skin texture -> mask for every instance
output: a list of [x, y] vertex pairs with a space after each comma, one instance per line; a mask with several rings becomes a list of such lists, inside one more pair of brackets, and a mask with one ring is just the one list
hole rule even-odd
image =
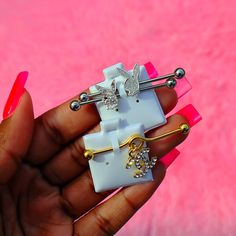
[[[118, 231], [153, 194], [164, 178], [166, 170], [162, 164], [158, 162], [153, 171], [155, 181], [123, 188], [103, 202], [113, 191], [109, 191], [101, 193], [95, 193], [87, 161], [82, 156], [84, 148], [82, 138], [84, 134], [98, 131], [100, 119], [93, 105], [83, 107], [77, 112], [72, 112], [68, 107], [69, 101], [34, 119], [32, 103], [29, 93], [25, 91], [17, 108], [11, 117], [3, 121], [0, 126], [0, 235], [36, 235], [52, 236], [83, 235], [111, 235]], [[187, 135], [179, 134], [164, 139], [157, 143], [151, 143], [151, 155], [163, 156], [185, 139]], [[164, 88], [156, 90], [163, 109], [166, 114], [174, 108], [177, 102], [176, 93], [172, 90]], [[148, 132], [147, 136], [151, 137], [176, 128], [180, 124], [186, 122], [185, 118], [179, 115], [175, 115], [168, 118], [168, 123], [160, 128]]]

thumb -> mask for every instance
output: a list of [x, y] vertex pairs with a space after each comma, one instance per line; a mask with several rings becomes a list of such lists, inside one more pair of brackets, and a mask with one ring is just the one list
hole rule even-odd
[[30, 95], [24, 88], [24, 86], [28, 76], [28, 72], [21, 72], [18, 76], [14, 84], [5, 107], [3, 115], [4, 119], [0, 125], [0, 184], [5, 184], [13, 175], [17, 169], [21, 162], [28, 149], [31, 142], [33, 132], [34, 120], [32, 101]]

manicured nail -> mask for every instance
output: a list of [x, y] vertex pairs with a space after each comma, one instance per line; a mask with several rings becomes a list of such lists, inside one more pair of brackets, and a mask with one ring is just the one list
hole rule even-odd
[[28, 72], [22, 72], [20, 73], [19, 73], [15, 81], [9, 96], [4, 109], [3, 115], [3, 119], [5, 119], [9, 117], [15, 110], [19, 103], [21, 97], [24, 91], [24, 87], [27, 80], [28, 74]]
[[167, 169], [175, 160], [179, 155], [180, 153], [176, 148], [170, 151], [170, 152], [160, 159], [160, 162], [164, 164], [162, 165], [164, 165], [166, 169]]
[[198, 122], [202, 120], [202, 118], [198, 111], [196, 110], [192, 104], [190, 104], [186, 106], [177, 112], [175, 113], [183, 116], [188, 120], [188, 122], [190, 126], [191, 127], [198, 123]]
[[191, 84], [188, 81], [185, 77], [181, 79], [179, 79], [178, 78], [177, 83], [175, 87], [176, 88], [174, 88], [177, 94], [177, 97], [180, 98], [190, 91], [192, 88]]
[[144, 66], [150, 79], [152, 79], [158, 77], [158, 73], [154, 66], [151, 62], [148, 62], [144, 64]]

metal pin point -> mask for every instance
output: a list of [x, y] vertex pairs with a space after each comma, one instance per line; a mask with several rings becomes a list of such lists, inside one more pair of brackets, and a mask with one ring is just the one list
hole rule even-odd
[[76, 111], [78, 111], [81, 107], [83, 105], [89, 104], [97, 102], [102, 101], [102, 98], [96, 98], [98, 99], [85, 100], [87, 101], [73, 100], [70, 104], [70, 106], [71, 110]]

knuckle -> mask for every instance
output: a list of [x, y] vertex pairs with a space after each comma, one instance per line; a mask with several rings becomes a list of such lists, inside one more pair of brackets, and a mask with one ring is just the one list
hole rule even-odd
[[84, 150], [84, 149], [79, 141], [78, 141], [71, 143], [71, 145], [67, 148], [69, 148], [70, 154], [73, 160], [74, 159], [76, 162], [79, 161], [80, 157], [83, 156]]
[[136, 204], [126, 196], [125, 191], [121, 191], [122, 197], [123, 198], [125, 203], [126, 203], [127, 207], [128, 207], [132, 210], [130, 211], [136, 212], [139, 208], [140, 207]]
[[72, 199], [71, 198], [69, 191], [63, 190], [62, 195], [62, 205], [66, 213], [71, 216], [75, 219], [79, 217], [77, 213], [75, 204], [74, 204]]
[[95, 210], [93, 214], [95, 218], [95, 223], [97, 227], [101, 234], [102, 235], [114, 235], [115, 231], [114, 233], [114, 228], [111, 223], [109, 219], [105, 218], [98, 210], [96, 212]]
[[69, 154], [72, 160], [76, 162], [80, 167], [84, 168], [82, 167], [86, 167], [88, 166], [88, 162], [87, 161], [84, 157], [84, 147], [82, 145], [81, 140], [77, 140], [79, 141], [76, 141], [72, 143], [68, 146]]
[[45, 130], [46, 134], [48, 135], [50, 139], [60, 146], [65, 143], [65, 138], [53, 119], [49, 119], [47, 116], [44, 116], [40, 117], [39, 121], [42, 125]]
[[5, 148], [2, 146], [0, 146], [0, 153], [1, 159], [9, 160], [15, 163], [16, 167], [17, 165], [18, 167], [21, 162], [20, 160], [22, 159], [20, 155], [15, 154], [14, 152], [9, 149]]
[[60, 175], [58, 170], [57, 170], [52, 166], [47, 166], [45, 167], [44, 167], [42, 171], [43, 171], [43, 174], [48, 181], [52, 184], [60, 184], [64, 183], [64, 180], [61, 175]]

